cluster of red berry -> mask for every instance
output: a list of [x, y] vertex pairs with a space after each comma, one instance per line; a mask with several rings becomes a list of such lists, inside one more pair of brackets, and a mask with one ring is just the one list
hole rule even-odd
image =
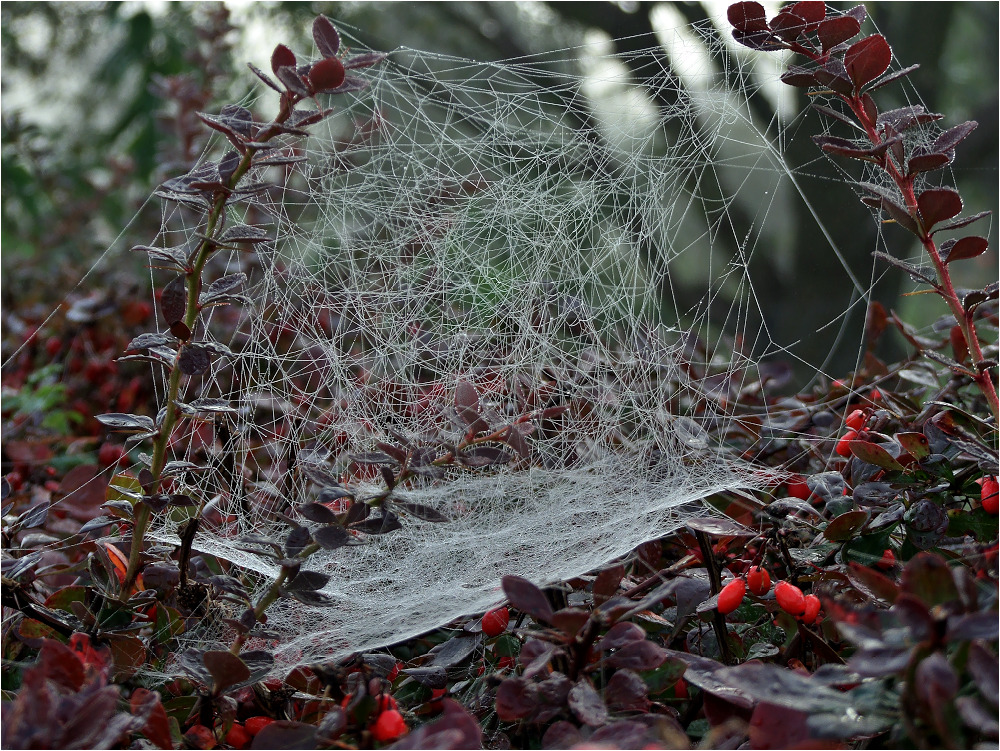
[[[767, 571], [758, 565], [747, 570], [746, 578], [738, 577], [729, 582], [720, 592], [717, 599], [717, 610], [724, 615], [735, 611], [742, 602], [748, 588], [755, 596], [762, 597], [771, 590], [771, 578]], [[821, 606], [819, 598], [814, 595], [805, 595], [800, 588], [786, 581], [779, 581], [775, 587], [775, 598], [779, 606], [786, 612], [807, 624], [811, 624], [817, 619]]]

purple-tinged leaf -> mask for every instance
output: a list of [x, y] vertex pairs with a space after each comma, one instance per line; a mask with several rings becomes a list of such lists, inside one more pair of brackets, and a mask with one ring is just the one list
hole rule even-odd
[[313, 502], [298, 506], [296, 510], [304, 517], [311, 521], [323, 524], [334, 524], [338, 523], [337, 515], [328, 507], [320, 503]]
[[576, 747], [584, 743], [585, 740], [579, 729], [571, 722], [564, 720], [559, 720], [550, 726], [545, 732], [542, 738], [542, 749], [567, 749]]
[[998, 691], [998, 674], [1000, 674], [1000, 666], [996, 655], [980, 643], [973, 642], [970, 646], [966, 668], [981, 694], [990, 704], [996, 707], [1000, 698], [1000, 691]]
[[639, 675], [630, 670], [623, 669], [615, 672], [608, 681], [604, 690], [605, 698], [609, 707], [615, 711], [638, 712], [647, 712], [650, 704], [648, 697], [649, 688]]
[[919, 267], [891, 256], [881, 251], [874, 251], [872, 255], [904, 271], [916, 282], [921, 282], [933, 286], [937, 285], [933, 276], [934, 270], [928, 267]]
[[477, 446], [464, 450], [458, 456], [459, 461], [465, 466], [478, 468], [482, 467], [504, 465], [508, 463], [513, 459], [513, 455], [494, 446]]
[[394, 500], [392, 505], [411, 515], [422, 520], [435, 523], [441, 523], [450, 521], [449, 517], [437, 510], [429, 506], [420, 503]]
[[434, 647], [429, 653], [432, 658], [428, 665], [444, 668], [449, 668], [459, 664], [465, 660], [476, 651], [482, 641], [481, 634], [460, 634]]
[[535, 710], [537, 706], [537, 697], [534, 685], [522, 678], [514, 678], [505, 679], [497, 689], [495, 704], [497, 715], [502, 722], [514, 722], [530, 716]]
[[321, 589], [330, 581], [330, 575], [315, 571], [299, 571], [285, 586], [286, 591], [313, 591]]
[[829, 540], [837, 542], [849, 540], [862, 528], [869, 518], [869, 513], [861, 509], [844, 513], [831, 520], [824, 532], [824, 536]]
[[551, 622], [553, 626], [561, 631], [569, 638], [575, 637], [580, 630], [590, 619], [590, 613], [583, 609], [568, 607], [557, 611], [553, 614]]
[[744, 32], [739, 30], [734, 30], [733, 37], [736, 42], [745, 46], [751, 49], [760, 50], [775, 50], [784, 48], [784, 43], [777, 37], [769, 31]]
[[248, 63], [248, 66], [254, 74], [268, 86], [277, 92], [282, 93], [281, 89], [273, 79], [252, 63]]
[[550, 623], [553, 615], [553, 610], [551, 605], [541, 589], [526, 579], [518, 576], [509, 575], [502, 578], [502, 587], [508, 600], [513, 607], [529, 615], [536, 620], [546, 623]]
[[623, 565], [619, 564], [611, 567], [606, 568], [599, 572], [592, 586], [595, 605], [601, 605], [617, 593], [620, 583], [623, 578], [625, 573], [625, 569]]
[[931, 234], [935, 234], [939, 232], [962, 228], [991, 215], [992, 211], [984, 211], [973, 215], [959, 219], [954, 220], [937, 227]]
[[861, 40], [850, 47], [845, 54], [844, 65], [851, 80], [858, 90], [883, 74], [888, 68], [891, 62], [892, 56], [891, 48], [882, 35], [876, 34]]
[[446, 698], [441, 700], [442, 710], [440, 717], [413, 730], [392, 746], [393, 749], [435, 749], [439, 751], [478, 748], [483, 746], [481, 729], [477, 720], [463, 707], [455, 701]]
[[358, 76], [346, 75], [343, 83], [337, 88], [325, 91], [326, 94], [339, 94], [355, 92], [363, 90], [369, 86], [369, 82], [364, 78]]
[[869, 147], [860, 147], [856, 142], [834, 136], [813, 136], [812, 140], [825, 152], [856, 159], [865, 159], [869, 160], [880, 157], [894, 144], [902, 142], [902, 137], [898, 136], [883, 140], [880, 144]]
[[368, 452], [360, 454], [349, 454], [349, 459], [353, 462], [360, 465], [384, 465], [393, 466], [399, 463], [394, 458], [383, 452]]
[[604, 651], [620, 649], [630, 643], [642, 641], [646, 640], [646, 632], [638, 625], [634, 623], [626, 621], [621, 621], [613, 626], [597, 644], [598, 648]]
[[312, 536], [316, 543], [325, 549], [330, 550], [345, 546], [354, 543], [354, 538], [346, 529], [335, 524], [328, 524], [313, 531]]
[[367, 534], [378, 535], [385, 534], [403, 528], [397, 516], [390, 512], [381, 517], [371, 517], [362, 522], [350, 525], [352, 528]]
[[952, 188], [932, 188], [925, 191], [918, 196], [917, 201], [921, 219], [925, 232], [937, 224], [957, 216], [962, 210], [962, 201], [959, 193]]
[[886, 111], [879, 114], [876, 121], [879, 127], [891, 126], [897, 133], [902, 132], [916, 125], [927, 123], [942, 119], [943, 115], [926, 111], [923, 106], [915, 105]]
[[381, 62], [387, 57], [387, 53], [372, 52], [355, 55], [343, 60], [345, 69], [360, 69], [370, 67]]
[[867, 11], [864, 5], [858, 5], [845, 12], [845, 15], [855, 18], [861, 25], [867, 19]]
[[801, 0], [786, 7], [786, 10], [804, 19], [810, 25], [810, 30], [815, 30], [818, 26], [826, 17], [826, 4], [821, 0]]
[[247, 275], [241, 272], [239, 273], [227, 275], [211, 283], [205, 293], [206, 298], [227, 294], [241, 287], [247, 280]]
[[951, 263], [952, 261], [969, 259], [977, 257], [986, 251], [988, 247], [988, 240], [980, 236], [968, 236], [957, 240], [951, 239], [942, 244], [940, 250], [941, 255], [945, 263]]
[[471, 426], [480, 422], [480, 396], [477, 388], [471, 382], [464, 380], [460, 380], [456, 386], [455, 395], [455, 407], [459, 417], [466, 425]]
[[920, 153], [912, 155], [906, 162], [906, 174], [910, 176], [943, 168], [952, 162], [954, 158], [954, 152], [948, 152], [944, 153]]
[[852, 118], [845, 114], [829, 107], [819, 104], [815, 102], [811, 102], [811, 106], [817, 111], [826, 116], [840, 121], [858, 130], [863, 132], [863, 128], [856, 123]]
[[570, 709], [580, 722], [591, 727], [598, 727], [606, 723], [609, 717], [607, 708], [600, 695], [587, 679], [583, 678], [570, 689], [567, 699], [567, 703]]
[[980, 640], [986, 642], [996, 642], [1000, 633], [1000, 623], [995, 612], [976, 612], [949, 617], [945, 640], [948, 642]]
[[888, 84], [908, 75], [920, 67], [918, 64], [915, 64], [888, 74], [878, 80], [868, 87], [869, 92], [874, 91]]
[[320, 53], [323, 57], [328, 58], [334, 57], [338, 53], [341, 43], [340, 35], [329, 19], [323, 15], [318, 15], [314, 21], [312, 27], [312, 32], [313, 38]]
[[957, 145], [967, 138], [978, 126], [977, 121], [967, 121], [949, 129], [940, 135], [935, 141], [931, 149], [936, 152], [943, 152], [955, 149]]
[[972, 291], [964, 296], [962, 301], [963, 307], [969, 314], [978, 306], [990, 300], [994, 300], [998, 298], [998, 289], [1000, 286], [997, 282], [993, 282], [980, 290]]
[[995, 708], [987, 710], [976, 698], [969, 696], [960, 696], [955, 701], [955, 707], [966, 726], [976, 732], [988, 737], [996, 738], [1000, 732], [1000, 724], [997, 719]]
[[631, 642], [608, 656], [605, 661], [613, 667], [642, 671], [652, 670], [660, 666], [666, 660], [667, 654], [663, 649], [651, 641], [644, 640]]
[[184, 276], [177, 276], [163, 288], [159, 303], [161, 313], [169, 326], [183, 319], [187, 306], [187, 290]]
[[860, 31], [860, 25], [857, 20], [849, 16], [841, 16], [828, 19], [818, 25], [817, 32], [824, 51], [828, 51], [832, 48], [856, 36]]
[[291, 66], [287, 66], [277, 69], [276, 75], [281, 83], [283, 83], [289, 91], [304, 96], [308, 95], [309, 89], [297, 72], [295, 68]]
[[230, 227], [221, 234], [218, 239], [222, 244], [239, 243], [256, 243], [269, 241], [271, 239], [266, 230], [259, 227], [242, 224], [238, 224]]
[[821, 85], [816, 77], [815, 70], [805, 68], [798, 66], [790, 65], [785, 73], [781, 75], [780, 80], [785, 84], [797, 87], [804, 88]]
[[727, 518], [705, 517], [698, 517], [687, 521], [686, 526], [693, 531], [700, 532], [717, 537], [738, 536], [752, 536], [753, 532], [732, 520]]
[[786, 11], [782, 11], [771, 20], [769, 25], [772, 31], [785, 41], [790, 43], [793, 42], [806, 31], [809, 25], [805, 19], [793, 13]]
[[296, 65], [296, 58], [293, 52], [285, 45], [280, 44], [275, 47], [271, 57], [271, 63], [272, 71], [280, 80], [279, 70], [286, 67], [290, 67], [294, 69]]
[[153, 431], [154, 427], [153, 419], [144, 415], [129, 414], [123, 413], [108, 413], [95, 416], [97, 420], [111, 430], [116, 432], [133, 433]]
[[914, 683], [917, 693], [928, 707], [944, 704], [949, 706], [957, 693], [959, 686], [959, 680], [957, 675], [947, 659], [939, 652], [934, 652], [919, 662], [916, 668], [916, 679]]
[[727, 15], [730, 24], [737, 30], [743, 32], [760, 32], [769, 30], [764, 7], [759, 2], [739, 2], [728, 6]]
[[872, 183], [862, 182], [858, 186], [877, 195], [876, 199], [863, 198], [862, 201], [867, 205], [882, 209], [901, 226], [914, 234], [919, 234], [919, 229], [915, 220], [910, 214], [900, 203], [895, 193], [887, 188]]
[[911, 649], [906, 646], [893, 646], [877, 644], [870, 646], [860, 647], [850, 658], [848, 664], [852, 670], [865, 677], [883, 677], [900, 673], [905, 670], [910, 661]]
[[196, 345], [188, 345], [182, 349], [178, 359], [178, 368], [183, 373], [190, 376], [203, 374], [209, 370], [211, 365], [211, 358], [209, 352], [206, 348]]
[[[199, 119], [209, 127], [224, 134], [229, 141], [240, 151], [245, 150], [245, 141], [247, 140], [227, 124], [219, 119], [204, 113], [198, 112], [196, 114]], [[203, 185], [204, 181], [198, 184]], [[191, 186], [196, 188], [196, 185]]]

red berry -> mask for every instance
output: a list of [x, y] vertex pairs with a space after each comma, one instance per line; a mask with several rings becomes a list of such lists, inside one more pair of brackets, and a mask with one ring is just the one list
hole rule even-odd
[[804, 597], [804, 611], [801, 617], [802, 621], [807, 624], [813, 623], [816, 619], [820, 610], [821, 604], [819, 598], [812, 594]]
[[807, 500], [813, 495], [808, 485], [800, 475], [795, 478], [789, 480], [786, 484], [788, 496], [804, 500]]
[[194, 724], [184, 734], [184, 738], [188, 745], [194, 748], [205, 750], [211, 749], [215, 747], [217, 743], [214, 733], [206, 726], [199, 724]]
[[308, 75], [309, 81], [314, 91], [325, 91], [339, 87], [345, 81], [345, 69], [343, 64], [337, 57], [330, 57], [319, 61], [312, 66]]
[[123, 460], [127, 458], [127, 454], [122, 446], [110, 443], [104, 443], [100, 448], [98, 454], [98, 462], [103, 467], [108, 467], [124, 463]]
[[794, 616], [802, 615], [805, 611], [806, 607], [805, 597], [800, 589], [786, 581], [779, 581], [775, 588], [775, 595], [778, 605], [785, 611]]
[[689, 695], [686, 682], [682, 677], [674, 684], [674, 694], [677, 699], [687, 699]]
[[489, 611], [482, 617], [482, 630], [485, 635], [489, 637], [494, 637], [500, 635], [506, 630], [509, 623], [509, 612], [507, 607], [503, 606]]
[[238, 723], [234, 723], [225, 737], [225, 743], [237, 749], [242, 749], [247, 747], [252, 739], [252, 735], [246, 730], [244, 726]]
[[835, 451], [839, 455], [846, 458], [851, 457], [851, 452], [849, 442], [856, 439], [857, 435], [856, 431], [851, 430], [846, 433], [838, 440]]
[[393, 668], [386, 677], [386, 682], [392, 683], [398, 676], [403, 666], [403, 662], [396, 662]]
[[378, 698], [378, 708], [381, 713], [389, 710], [398, 710], [398, 704], [394, 697], [388, 694], [381, 694]]
[[882, 400], [883, 396], [881, 392], [877, 388], [873, 388], [868, 397], [873, 401], [877, 402]]
[[761, 596], [765, 595], [770, 590], [771, 584], [771, 579], [768, 572], [759, 566], [755, 566], [750, 569], [747, 574], [747, 583], [750, 590], [754, 595]]
[[861, 409], [855, 409], [845, 418], [845, 425], [848, 429], [856, 431], [860, 430], [864, 425], [866, 421], [865, 411]]
[[371, 729], [372, 736], [378, 741], [383, 743], [388, 742], [400, 737], [408, 732], [408, 728], [401, 714], [396, 710], [388, 710], [380, 714]]
[[981, 479], [981, 501], [982, 507], [988, 514], [997, 515], [1000, 508], [1000, 487], [996, 477], [985, 477]]
[[255, 716], [247, 719], [244, 723], [245, 730], [252, 736], [256, 736], [263, 728], [272, 723], [275, 719], [264, 716]]
[[744, 597], [746, 589], [746, 584], [740, 577], [729, 582], [720, 592], [717, 599], [717, 608], [720, 613], [724, 615], [732, 612], [739, 606]]
[[497, 665], [497, 670], [511, 669], [516, 665], [515, 661], [513, 657], [509, 655], [504, 655], [498, 660]]
[[45, 348], [46, 352], [50, 358], [54, 358], [62, 349], [62, 340], [54, 336], [48, 339], [45, 343]]
[[891, 569], [895, 566], [897, 561], [893, 552], [891, 549], [886, 549], [883, 554], [880, 560], [875, 563], [875, 567], [885, 570]]

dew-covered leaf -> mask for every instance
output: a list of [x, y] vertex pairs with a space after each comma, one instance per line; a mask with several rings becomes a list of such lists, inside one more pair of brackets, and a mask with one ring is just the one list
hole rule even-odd
[[890, 46], [882, 35], [876, 34], [852, 44], [845, 54], [844, 64], [850, 78], [858, 89], [882, 75], [888, 68], [891, 62], [892, 54]]
[[567, 699], [569, 708], [581, 723], [594, 727], [599, 727], [608, 721], [608, 709], [600, 695], [587, 679], [583, 678], [570, 689]]

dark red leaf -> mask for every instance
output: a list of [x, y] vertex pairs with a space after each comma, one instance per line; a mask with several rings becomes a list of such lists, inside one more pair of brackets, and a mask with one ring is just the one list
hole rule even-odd
[[308, 89], [301, 77], [293, 66], [286, 66], [276, 70], [276, 75], [281, 82], [291, 91], [304, 96], [309, 93]]
[[542, 590], [526, 579], [516, 576], [509, 575], [502, 578], [502, 587], [507, 598], [512, 606], [536, 619], [550, 624], [554, 612], [552, 607]]
[[804, 19], [814, 28], [824, 20], [826, 16], [826, 4], [821, 0], [801, 0], [786, 8], [788, 11]]
[[312, 30], [313, 38], [321, 55], [326, 58], [330, 58], [336, 55], [340, 48], [341, 41], [340, 36], [336, 29], [328, 18], [323, 15], [318, 15], [313, 23]]
[[577, 608], [564, 608], [554, 613], [551, 620], [553, 625], [569, 637], [575, 637], [578, 632], [590, 619], [590, 612]]
[[312, 536], [315, 542], [325, 549], [335, 549], [350, 544], [354, 539], [352, 535], [344, 528], [334, 524], [329, 524], [313, 531]]
[[178, 367], [183, 374], [188, 375], [200, 375], [208, 371], [211, 365], [211, 356], [206, 348], [195, 345], [188, 345], [182, 350], [178, 359]]
[[926, 190], [918, 196], [917, 201], [922, 223], [925, 231], [937, 224], [957, 216], [962, 210], [962, 201], [958, 192], [950, 188], [935, 188]]
[[296, 62], [296, 58], [293, 52], [285, 45], [279, 44], [275, 48], [272, 54], [271, 61], [272, 72], [280, 79], [279, 70], [285, 67], [290, 67], [294, 69]]
[[456, 385], [455, 398], [455, 405], [459, 418], [467, 425], [471, 426], [480, 421], [480, 398], [479, 393], [475, 385], [468, 381], [462, 380]]
[[142, 719], [145, 723], [141, 731], [149, 741], [164, 749], [169, 749], [173, 747], [168, 718], [158, 693], [144, 688], [141, 687], [134, 689], [129, 699], [130, 708], [133, 715]]
[[599, 605], [608, 600], [617, 593], [620, 583], [625, 573], [625, 569], [623, 565], [619, 564], [602, 570], [597, 576], [593, 584], [592, 589], [595, 605]]
[[935, 153], [918, 154], [910, 157], [906, 163], [907, 175], [910, 176], [939, 169], [951, 163], [955, 157], [953, 152]]
[[780, 80], [787, 85], [803, 88], [820, 85], [815, 75], [815, 71], [806, 69], [799, 66], [789, 66], [786, 72], [781, 75]]
[[393, 749], [466, 749], [482, 747], [482, 731], [476, 719], [458, 703], [450, 699], [441, 699], [442, 711], [440, 718], [415, 729], [393, 745]]
[[535, 711], [537, 704], [537, 698], [534, 686], [522, 678], [508, 678], [502, 682], [497, 689], [495, 705], [499, 719], [504, 722], [514, 722], [529, 716]]
[[978, 125], [977, 121], [968, 121], [951, 128], [940, 135], [935, 141], [932, 148], [936, 152], [942, 152], [952, 150], [975, 130]]
[[768, 30], [764, 7], [759, 2], [740, 2], [729, 6], [727, 13], [728, 20], [735, 29], [742, 32], [759, 32]]
[[546, 731], [542, 738], [542, 749], [569, 749], [583, 743], [585, 739], [578, 728], [570, 722], [564, 720], [560, 720], [551, 725]]
[[356, 69], [369, 67], [378, 63], [386, 58], [388, 54], [375, 52], [370, 52], [352, 56], [343, 61], [346, 69]]
[[916, 125], [928, 123], [941, 119], [943, 115], [926, 111], [924, 107], [916, 105], [886, 111], [878, 115], [876, 123], [880, 126], [890, 126], [898, 133]]
[[184, 276], [177, 276], [166, 285], [162, 291], [159, 303], [161, 312], [167, 324], [170, 325], [182, 319], [185, 315], [187, 303], [187, 291]]
[[942, 244], [940, 251], [946, 263], [958, 260], [970, 259], [978, 256], [985, 252], [988, 247], [988, 240], [980, 236], [970, 236], [955, 240], [949, 240]]
[[915, 64], [888, 74], [881, 78], [870, 86], [868, 90], [873, 91], [883, 87], [890, 83], [906, 76], [919, 68], [920, 66]]
[[570, 689], [567, 699], [569, 708], [581, 723], [594, 727], [599, 727], [608, 721], [608, 710], [600, 695], [587, 679], [583, 678]]
[[879, 572], [852, 561], [848, 563], [848, 578], [855, 587], [866, 596], [873, 599], [880, 599], [893, 604], [899, 595], [899, 587], [891, 580]]
[[981, 644], [975, 642], [970, 645], [967, 665], [967, 669], [969, 673], [983, 697], [992, 705], [996, 706], [1000, 697], [998, 678], [1000, 671], [997, 656]]
[[639, 675], [630, 670], [623, 669], [615, 672], [607, 683], [604, 690], [607, 703], [614, 711], [632, 711], [645, 712], [649, 709], [648, 687]]
[[946, 658], [939, 652], [934, 652], [918, 663], [916, 669], [916, 679], [914, 683], [918, 694], [929, 707], [938, 704], [950, 704], [958, 690], [959, 680], [954, 670]]
[[772, 31], [787, 42], [794, 42], [800, 35], [806, 31], [809, 25], [806, 20], [799, 16], [787, 11], [783, 11], [773, 18], [769, 24]]
[[861, 199], [867, 205], [880, 208], [887, 213], [900, 225], [914, 234], [919, 234], [919, 229], [916, 222], [906, 209], [901, 205], [895, 194], [885, 187], [863, 181], [859, 186], [877, 195], [877, 199]]
[[842, 514], [831, 521], [824, 532], [824, 536], [831, 541], [843, 541], [851, 539], [857, 531], [861, 529], [867, 521], [869, 516], [868, 512], [861, 510], [854, 510]]
[[342, 63], [337, 57], [328, 57], [313, 64], [309, 74], [309, 80], [312, 87], [316, 92], [325, 92], [335, 89], [343, 84], [346, 74]]
[[766, 702], [759, 702], [754, 710], [749, 723], [749, 732], [751, 747], [757, 749], [777, 749], [808, 748], [812, 739], [808, 726], [808, 713]]
[[860, 32], [860, 25], [857, 20], [849, 16], [841, 16], [828, 19], [819, 24], [817, 32], [823, 48], [825, 52], [855, 36]]
[[735, 41], [749, 48], [757, 50], [771, 50], [783, 48], [783, 43], [774, 35], [768, 31], [745, 32], [738, 30], [734, 30], [733, 37]]
[[598, 648], [605, 651], [614, 649], [618, 649], [632, 642], [643, 641], [646, 639], [646, 632], [638, 625], [634, 623], [626, 621], [616, 623], [598, 643]]
[[269, 87], [280, 93], [281, 91], [280, 87], [265, 73], [256, 66], [251, 63], [247, 63], [252, 72], [256, 75]]
[[967, 226], [990, 215], [992, 212], [988, 211], [984, 211], [976, 214], [951, 221], [936, 228], [932, 234], [935, 234], [942, 231], [946, 231], [956, 229]]
[[662, 648], [650, 641], [644, 640], [629, 643], [610, 655], [607, 659], [608, 664], [618, 668], [624, 668], [641, 671], [652, 670], [660, 666], [666, 659], [667, 654]]
[[824, 65], [816, 69], [815, 76], [820, 85], [824, 86], [840, 94], [849, 95], [853, 92], [854, 86], [842, 62], [836, 58], [830, 58]]
[[396, 501], [392, 504], [407, 513], [421, 520], [437, 523], [441, 523], [449, 521], [449, 517], [437, 510], [429, 506], [414, 502]]
[[997, 640], [1000, 622], [994, 612], [977, 612], [953, 616], [948, 621], [948, 626], [945, 637], [947, 642], [981, 640], [987, 642]]
[[845, 54], [844, 63], [848, 74], [857, 89], [874, 80], [888, 69], [892, 58], [891, 48], [883, 36], [876, 34], [861, 40], [850, 47]]
[[867, 463], [886, 469], [894, 471], [902, 471], [904, 466], [883, 447], [872, 442], [861, 440], [850, 440], [847, 445], [850, 449], [852, 454]]

